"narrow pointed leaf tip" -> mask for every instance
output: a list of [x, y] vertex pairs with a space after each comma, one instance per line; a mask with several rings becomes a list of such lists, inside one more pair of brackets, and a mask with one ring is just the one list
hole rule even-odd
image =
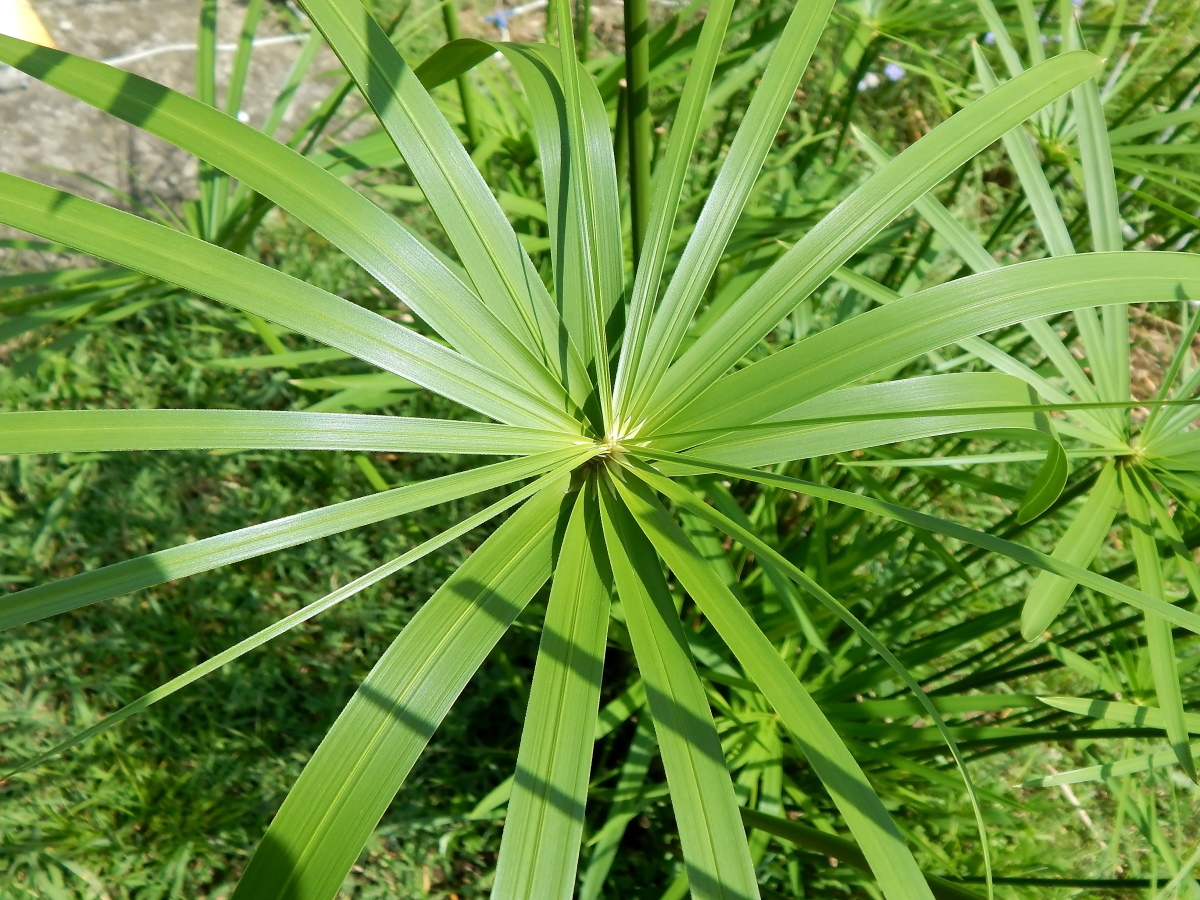
[[1023, 524], [1033, 520], [1048, 510], [1062, 493], [1068, 476], [1069, 468], [1066, 452], [1058, 440], [1052, 438], [1046, 457], [1035, 479], [1022, 501], [1017, 514], [1018, 523]]

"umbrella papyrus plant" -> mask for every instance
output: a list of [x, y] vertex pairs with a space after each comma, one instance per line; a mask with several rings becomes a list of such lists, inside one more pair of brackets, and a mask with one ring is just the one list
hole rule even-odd
[[[1158, 386], [1141, 416], [1131, 389], [1130, 347], [1137, 341], [1124, 306], [1076, 309], [1072, 314], [1080, 361], [1062, 334], [1041, 318], [1022, 323], [1041, 360], [1033, 367], [979, 338], [961, 343], [968, 354], [1027, 383], [1035, 393], [1063, 409], [1055, 427], [1067, 446], [1061, 464], [1064, 475], [1068, 460], [1094, 470], [1095, 483], [1052, 553], [1056, 558], [1085, 568], [1092, 564], [1124, 510], [1141, 588], [1167, 600], [1168, 565], [1174, 567], [1193, 592], [1200, 588], [1200, 572], [1170, 511], [1175, 505], [1194, 510], [1200, 497], [1196, 476], [1200, 433], [1196, 428], [1195, 394], [1200, 384], [1200, 371], [1191, 365], [1192, 344], [1200, 322], [1180, 292], [1180, 343], [1163, 363]], [[1077, 137], [1079, 160], [1074, 175], [1086, 188], [1086, 233], [1073, 237], [1068, 227], [1069, 211], [1059, 202], [1023, 127], [1015, 129], [1002, 138], [1046, 251], [1054, 258], [1077, 258], [1080, 243], [1105, 252], [1121, 251], [1125, 244], [1116, 178], [1099, 85], [1094, 79], [1077, 86], [1057, 111], [1057, 127]], [[1123, 689], [1155, 701], [1178, 763], [1194, 780], [1195, 772], [1171, 625], [1147, 612], [1143, 675], [1133, 673]], [[975, 272], [993, 271], [999, 266], [980, 241], [931, 195], [917, 201], [916, 207], [954, 256]], [[1037, 577], [1022, 609], [1021, 632], [1028, 641], [1044, 636], [1064, 609], [1077, 583], [1047, 571]], [[994, 26], [998, 50], [1012, 76], [1027, 71], [990, 0], [980, 0], [985, 19]], [[897, 295], [851, 272], [840, 276], [883, 303], [891, 303]], [[973, 48], [983, 90], [994, 90], [999, 82], [979, 48]], [[1061, 24], [1060, 42], [1066, 50], [1081, 42], [1077, 19], [1068, 16]], [[869, 138], [859, 135], [869, 154], [880, 164], [889, 159]], [[945, 465], [944, 456], [920, 460], [898, 460], [905, 465]], [[994, 461], [1028, 459], [1030, 454], [1017, 451], [990, 457]], [[1029, 42], [1034, 61], [1047, 57], [1040, 41]], [[1039, 33], [1027, 7], [1021, 6], [1026, 28]]]
[[[414, 72], [358, 0], [302, 0], [303, 7], [358, 86], [442, 225], [458, 263], [435, 254], [403, 225], [323, 168], [211, 106], [94, 62], [3, 37], [0, 59], [178, 145], [296, 216], [355, 260], [428, 325], [438, 340], [199, 238], [21, 178], [0, 175], [0, 221], [240, 309], [339, 349], [488, 418], [489, 422], [250, 410], [96, 410], [0, 414], [0, 453], [256, 448], [495, 454], [501, 462], [241, 529], [18, 592], [0, 603], [4, 628], [497, 487], [513, 486], [506, 498], [145, 696], [65, 746], [115, 723], [503, 513], [509, 516], [423, 606], [368, 675], [294, 785], [241, 880], [238, 898], [332, 898], [444, 715], [508, 627], [547, 583], [549, 600], [499, 855], [494, 897], [569, 897], [574, 889], [610, 618], [627, 631], [666, 774], [692, 895], [704, 898], [757, 898], [757, 878], [728, 766], [675, 600], [684, 590], [824, 785], [884, 895], [893, 900], [958, 890], [924, 877], [892, 817], [843, 740], [696, 540], [697, 521], [749, 549], [871, 641], [871, 633], [791, 562], [694, 493], [685, 473], [771, 479], [755, 467], [924, 436], [998, 430], [1049, 445], [1053, 470], [1061, 452], [1027, 383], [1007, 373], [962, 374], [875, 384], [859, 382], [929, 351], [1019, 322], [1070, 310], [1200, 296], [1200, 261], [1182, 254], [1101, 252], [1045, 259], [984, 271], [912, 294], [743, 365], [780, 322], [880, 231], [946, 177], [1034, 113], [1097, 76], [1101, 60], [1081, 50], [1055, 56], [987, 92], [877, 171], [789, 250], [685, 348], [685, 335], [753, 187], [829, 14], [832, 0], [799, 3], [791, 10], [701, 213], [676, 260], [670, 239], [732, 1], [710, 4], [664, 149], [650, 185], [634, 196], [636, 240], [626, 242], [607, 111], [564, 28], [558, 46], [454, 42]], [[528, 97], [541, 159], [552, 264], [545, 273], [531, 261], [455, 131], [427, 91], [501, 50]], [[907, 517], [914, 527], [944, 531], [1105, 593], [1178, 627], [1200, 631], [1200, 616], [1072, 563], [927, 517]], [[1062, 482], [1050, 472], [1030, 502], [1036, 511]], [[633, 170], [649, 151], [634, 128]], [[876, 502], [871, 511], [905, 519], [905, 510]], [[557, 21], [572, 21], [566, 0], [557, 0]]]

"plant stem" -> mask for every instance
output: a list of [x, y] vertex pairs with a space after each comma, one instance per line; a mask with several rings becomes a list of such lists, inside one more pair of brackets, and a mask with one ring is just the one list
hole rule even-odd
[[[463, 116], [463, 122], [467, 140], [468, 148], [473, 150], [477, 142], [477, 136], [473, 111], [473, 97], [466, 73], [459, 76], [456, 80]], [[447, 40], [451, 42], [458, 40], [461, 36], [457, 14], [457, 9], [454, 0], [442, 0], [441, 5]]]
[[591, 9], [590, 0], [581, 0], [576, 7], [576, 54], [580, 62], [586, 62], [589, 54], [589, 43], [591, 24]]
[[625, 40], [630, 184], [633, 260], [636, 268], [647, 227], [651, 201], [650, 192], [651, 170], [652, 124], [649, 100], [649, 38], [647, 0], [624, 0], [624, 34]]
[[618, 100], [616, 120], [616, 126], [613, 143], [614, 159], [618, 182], [625, 176], [628, 165], [627, 154], [630, 146], [628, 112], [628, 92], [626, 86], [622, 85], [618, 87]]
[[[196, 70], [196, 99], [210, 106], [216, 106], [216, 75], [215, 70], [217, 5], [215, 0], [204, 0], [201, 5], [197, 41]], [[201, 237], [210, 241], [215, 238], [219, 225], [215, 218], [216, 208], [215, 198], [220, 186], [220, 173], [208, 163], [201, 161], [199, 165], [199, 180]]]

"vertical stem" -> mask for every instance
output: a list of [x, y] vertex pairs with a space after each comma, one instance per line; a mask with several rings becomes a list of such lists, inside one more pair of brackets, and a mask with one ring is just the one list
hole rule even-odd
[[[227, 86], [224, 107], [228, 115], [238, 117], [240, 112], [250, 65], [254, 50], [254, 39], [257, 28], [264, 12], [265, 0], [249, 0], [240, 30], [237, 48]], [[222, 177], [215, 183], [210, 218], [214, 228], [212, 240], [219, 241], [227, 230], [227, 209], [234, 192], [233, 185], [228, 178]]]
[[[465, 130], [469, 149], [474, 149], [477, 142], [477, 135], [473, 110], [473, 97], [466, 73], [456, 79], [463, 114]], [[458, 22], [455, 0], [442, 0], [441, 5], [445, 29], [448, 41], [454, 41], [459, 39], [461, 35]]]
[[628, 152], [630, 143], [628, 133], [629, 127], [628, 112], [628, 93], [627, 86], [622, 82], [618, 88], [618, 100], [616, 120], [616, 127], [613, 144], [614, 160], [618, 184], [625, 175], [628, 164]]
[[650, 188], [651, 170], [652, 125], [649, 97], [649, 34], [647, 0], [624, 0], [624, 27], [626, 66], [631, 211], [633, 260], [636, 268], [646, 233], [651, 203]]
[[216, 106], [216, 78], [215, 71], [217, 7], [216, 0], [202, 0], [198, 29], [196, 67], [196, 99], [211, 106]]
[[591, 0], [581, 0], [576, 5], [576, 53], [580, 62], [586, 62], [588, 57], [591, 25]]
[[[216, 106], [216, 74], [215, 70], [217, 6], [216, 0], [202, 0], [197, 39], [196, 76], [196, 99], [210, 106]], [[216, 211], [214, 199], [219, 188], [219, 172], [210, 165], [201, 161], [199, 165], [200, 236], [207, 241], [214, 241], [219, 225], [214, 216]]]
[[236, 117], [240, 111], [247, 77], [253, 51], [253, 40], [264, 11], [265, 0], [251, 0], [247, 5], [241, 29], [224, 105], [227, 113]]

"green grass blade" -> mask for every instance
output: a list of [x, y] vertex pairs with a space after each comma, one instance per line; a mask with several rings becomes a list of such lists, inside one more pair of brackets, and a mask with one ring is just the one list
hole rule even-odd
[[[1185, 313], [1181, 323], [1183, 327], [1178, 344], [1170, 362], [1161, 380], [1155, 399], [1161, 401], [1168, 398], [1185, 364], [1191, 362], [1192, 345], [1200, 329], [1200, 310], [1194, 310], [1191, 315], [1189, 324]], [[1160, 414], [1170, 411], [1157, 406], [1152, 408], [1141, 429], [1140, 443], [1146, 450], [1157, 443], [1163, 431], [1162, 426], [1166, 425], [1168, 433], [1175, 429], [1170, 428], [1172, 416], [1168, 415], [1160, 422]]]
[[514, 232], [468, 154], [434, 102], [365, 6], [355, 0], [301, 0], [301, 5], [338, 56], [394, 142], [449, 237], [481, 296], [485, 296], [498, 317], [557, 373], [570, 381], [573, 396], [587, 387], [581, 361], [571, 342], [561, 348], [569, 358], [565, 373], [559, 366], [561, 342], [560, 317], [535, 268], [521, 247]]
[[[1082, 367], [1050, 326], [1040, 319], [1031, 319], [1024, 324], [1027, 329], [1079, 396], [1085, 401], [1120, 399], [1109, 387], [1113, 381], [1113, 370], [1107, 359], [1108, 345], [1095, 312], [1089, 308], [1080, 308], [1076, 315], [1089, 357], [1097, 357], [1092, 369], [1101, 388], [1097, 390]], [[1055, 257], [1075, 254], [1075, 248], [1045, 171], [1023, 129], [1017, 128], [1004, 135], [1004, 144], [1048, 249]], [[995, 90], [999, 83], [977, 45], [974, 52], [977, 71], [985, 90]], [[1107, 423], [1105, 430], [1113, 439], [1121, 440], [1124, 430], [1122, 418], [1113, 412], [1096, 418]], [[1097, 153], [1095, 141], [1081, 140], [1093, 158]], [[1093, 248], [1114, 251], [1123, 249], [1119, 237], [1115, 245]], [[1113, 182], [1110, 159], [1108, 181]], [[1095, 201], [1089, 191], [1088, 202], [1094, 205]], [[1107, 138], [1102, 135], [1102, 139], [1107, 154]], [[1101, 113], [1099, 126], [1103, 131], [1103, 117]], [[1095, 85], [1094, 78], [1083, 83]], [[1127, 349], [1118, 353], [1125, 354], [1127, 367]]]
[[140, 271], [259, 316], [347, 352], [504, 422], [537, 427], [576, 429], [575, 421], [538, 397], [502, 379], [463, 356], [403, 326], [320, 289], [204, 241], [99, 204], [13, 176], [0, 173], [0, 221], [33, 233], [50, 234], [82, 251], [126, 264]]
[[376, 584], [520, 503], [566, 474], [574, 461], [544, 475], [442, 533], [283, 618], [149, 692], [76, 735], [14, 768], [7, 777], [30, 769], [77, 746], [133, 716], [307, 621]]
[[507, 461], [277, 519], [150, 554], [10, 594], [0, 604], [0, 630], [53, 615], [110, 598], [402, 515], [540, 474], [581, 454], [575, 449]]
[[[1019, 127], [1004, 134], [1003, 141], [1038, 222], [1054, 255], [1071, 255], [1074, 250], [1049, 185], [1023, 129]], [[979, 240], [930, 193], [916, 200], [915, 207], [932, 227], [976, 274], [1001, 267]], [[1024, 323], [1026, 329], [1084, 401], [1099, 399], [1088, 377], [1054, 330], [1039, 318]], [[1016, 375], [1032, 385], [1048, 400], [1062, 402], [1067, 395], [1043, 377], [981, 338], [969, 338], [960, 345], [1002, 371]], [[859, 140], [877, 165], [886, 165], [891, 158], [860, 132]], [[985, 59], [977, 55], [977, 66], [986, 87], [994, 88], [997, 84]], [[1099, 431], [1106, 431], [1095, 414], [1085, 414], [1081, 417]]]
[[[36, 299], [26, 296], [18, 296], [7, 299], [0, 305], [0, 311], [9, 314], [53, 300], [64, 299], [77, 296], [81, 293], [108, 287], [118, 287], [139, 282], [144, 277], [127, 269], [108, 266], [89, 268], [79, 268], [24, 272], [0, 276], [0, 291], [8, 292], [21, 287], [43, 286], [61, 289], [38, 294]], [[66, 245], [46, 245], [54, 247]]]
[[[1121, 219], [1108, 132], [1097, 82], [1094, 78], [1082, 83], [1072, 91], [1072, 101], [1075, 109], [1081, 166], [1084, 174], [1084, 187], [1094, 250], [1104, 252], [1120, 251], [1125, 247], [1121, 232]], [[1077, 27], [1073, 22], [1071, 28], [1076, 43], [1081, 42]]]
[[[999, 268], [980, 242], [972, 235], [933, 196], [927, 195], [917, 202], [916, 207], [936, 231], [964, 260], [971, 269], [977, 273]], [[964, 349], [974, 354], [997, 370], [1021, 379], [1035, 389], [1040, 396], [1052, 402], [1063, 404], [1072, 402], [1069, 394], [1028, 366], [993, 345], [983, 338], [969, 337], [956, 342]], [[877, 302], [886, 305], [900, 299], [901, 295], [854, 271], [844, 268], [833, 274], [836, 279]], [[870, 155], [874, 146], [865, 136], [859, 136]], [[1088, 418], [1094, 428], [1099, 428], [1094, 419]], [[890, 157], [883, 155], [881, 159], [885, 163]]]
[[628, 161], [632, 259], [635, 271], [639, 264], [649, 224], [652, 199], [651, 165], [654, 152], [650, 60], [652, 39], [647, 0], [632, 0], [623, 6], [623, 28], [625, 64], [625, 81], [618, 102], [618, 118], [624, 115], [624, 127], [627, 132], [626, 152]]
[[1071, 672], [1105, 692], [1115, 694], [1120, 693], [1123, 686], [1108, 661], [1102, 658], [1098, 665], [1070, 648], [1048, 640], [1042, 645], [1050, 656]]
[[822, 331], [720, 380], [658, 430], [668, 432], [748, 424], [772, 417], [792, 405], [947, 344], [1024, 320], [1079, 308], [1086, 304], [1159, 302], [1200, 295], [1200, 258], [1190, 254], [1158, 252], [1093, 254], [1036, 260], [962, 278], [912, 294]]
[[418, 612], [375, 665], [325, 737], [281, 807], [241, 879], [234, 896], [240, 900], [332, 900], [378, 822], [440, 722], [500, 637], [550, 575], [556, 548], [556, 529], [567, 510], [561, 485], [543, 489], [508, 520], [462, 565]]
[[655, 726], [683, 850], [685, 866], [693, 897], [697, 900], [758, 900], [758, 885], [720, 741], [658, 558], [619, 498], [608, 488], [600, 489], [604, 532], [615, 580], [637, 662], [646, 685], [648, 704]]
[[[1017, 174], [1020, 185], [1049, 250], [1055, 256], [1072, 255], [1075, 249], [1045, 173], [1027, 134], [1019, 125], [1003, 135], [1004, 146]], [[977, 73], [985, 91], [993, 92], [1000, 87], [1000, 83], [980, 49], [977, 45], [973, 50]]]
[[254, 38], [265, 8], [265, 0], [248, 0], [243, 18], [225, 97], [225, 112], [235, 118], [240, 111], [251, 60], [254, 52]]
[[[1001, 267], [979, 239], [932, 194], [926, 193], [915, 201], [914, 206], [936, 232], [974, 273]], [[856, 139], [871, 160], [879, 167], [886, 167], [894, 158], [881, 147], [863, 130], [855, 128], [854, 133]]]
[[444, 78], [500, 52], [510, 63], [528, 96], [546, 195], [545, 216], [550, 234], [556, 294], [567, 332], [581, 340], [583, 359], [591, 367], [598, 386], [602, 417], [611, 409], [607, 331], [623, 290], [624, 262], [620, 233], [620, 202], [607, 111], [594, 82], [579, 64], [564, 68], [561, 59], [576, 59], [571, 44], [574, 39], [569, 28], [563, 31], [563, 51], [542, 44], [501, 43], [470, 40], [454, 41], [441, 48], [417, 68], [425, 83]]
[[[1035, 709], [1042, 705], [1044, 699], [1028, 694], [1001, 694], [940, 695], [930, 698], [939, 713], [956, 715], [983, 712], [992, 712], [1010, 709], [1014, 710]], [[836, 719], [861, 720], [859, 719], [913, 717], [927, 715], [927, 709], [914, 698], [903, 697], [886, 700], [870, 700], [822, 705], [826, 712]]]
[[[1177, 756], [1174, 749], [1167, 749], [1116, 761], [1062, 772], [1024, 782], [1016, 786], [1022, 788], [1045, 787], [1086, 783], [1120, 778], [1138, 772], [1165, 767], [1177, 762]], [[1192, 752], [1200, 752], [1200, 743], [1192, 747]]]
[[501, 842], [492, 898], [538, 898], [570, 900], [574, 892], [607, 635], [611, 576], [602, 564], [603, 538], [594, 488], [588, 487], [579, 492], [559, 556], [525, 716], [515, 778]]
[[604, 823], [590, 841], [592, 852], [583, 876], [578, 896], [580, 900], [600, 900], [605, 881], [613, 863], [628, 825], [642, 808], [644, 783], [657, 749], [652, 717], [644, 715], [638, 722], [634, 736], [620, 770], [611, 805]]
[[[1033, 0], [1017, 0], [1017, 2], [1029, 56], [1032, 63], [1036, 64], [1042, 62], [1045, 58], [1045, 50], [1042, 44], [1037, 12], [1034, 7]], [[1114, 15], [1112, 24], [1119, 29], [1120, 25], [1120, 16]], [[1101, 57], [1107, 57], [1107, 54], [1101, 53]], [[987, 1], [990, 6], [990, 0]]]
[[481, 300], [398, 221], [316, 163], [245, 124], [206, 105], [153, 82], [97, 62], [0, 36], [0, 58], [46, 83], [220, 166], [230, 175], [293, 214], [346, 253], [425, 320], [454, 347], [467, 356], [538, 392], [543, 398], [561, 408], [566, 400], [562, 388], [546, 367]]
[[476, 66], [493, 57], [495, 53], [505, 46], [524, 46], [467, 38], [459, 38], [439, 47], [414, 69], [415, 74], [428, 91], [459, 77]]
[[613, 479], [624, 501], [659, 553], [732, 651], [745, 671], [766, 696], [831, 795], [870, 863], [884, 896], [891, 900], [930, 897], [922, 875], [891, 817], [835, 729], [750, 616], [671, 517], [644, 489]]
[[[254, 52], [254, 38], [265, 9], [265, 0], [249, 0], [246, 7], [226, 88], [224, 107], [228, 115], [236, 119], [240, 112], [250, 65]], [[234, 207], [247, 195], [248, 189], [242, 184], [231, 186], [227, 177], [222, 177], [217, 194], [213, 219], [223, 231], [228, 225], [227, 208]]]
[[[1076, 118], [1080, 157], [1093, 249], [1104, 252], [1121, 251], [1124, 246], [1116, 182], [1106, 122], [1096, 79], [1089, 79], [1073, 90], [1072, 97]], [[1128, 313], [1126, 307], [1105, 307], [1103, 314], [1103, 346], [1088, 346], [1088, 356], [1103, 400], [1122, 400], [1130, 398], [1129, 333]], [[1069, 35], [1075, 45], [1082, 44], [1077, 25], [1073, 20], [1069, 26]], [[1116, 422], [1117, 427], [1128, 427], [1122, 422]]]
[[1127, 145], [1135, 138], [1151, 134], [1161, 133], [1173, 127], [1185, 126], [1200, 120], [1200, 108], [1195, 106], [1166, 113], [1157, 113], [1137, 122], [1112, 129], [1108, 134], [1113, 145]]
[[[265, 117], [260, 131], [270, 136], [276, 136], [288, 113], [305, 78], [324, 45], [319, 32], [312, 28], [308, 33]], [[322, 103], [310, 111], [302, 124], [288, 141], [288, 145], [294, 148], [303, 147], [302, 153], [309, 154], [314, 143], [349, 90], [349, 82], [346, 78], [341, 88], [330, 93]], [[244, 183], [239, 186], [235, 201], [243, 200], [248, 192]]]
[[[799, 823], [793, 820], [765, 814], [757, 810], [743, 808], [741, 812], [744, 823], [750, 827], [758, 829], [839, 862], [843, 862], [867, 872], [873, 871], [861, 848], [852, 841]], [[982, 895], [933, 875], [923, 875], [935, 900], [980, 900]]]
[[[1054, 558], [1085, 569], [1090, 564], [1106, 538], [1121, 504], [1121, 493], [1115, 466], [1109, 462], [1102, 470], [1085, 503], [1054, 550]], [[1024, 604], [1021, 627], [1023, 637], [1028, 641], [1035, 640], [1047, 630], [1061, 611], [1077, 584], [1046, 571], [1039, 575]]]
[[[500, 52], [510, 62], [528, 97], [541, 166], [546, 203], [541, 216], [548, 221], [559, 309], [569, 333], [586, 337], [581, 348], [585, 362], [593, 365], [605, 414], [608, 408], [607, 325], [622, 293], [624, 265], [621, 244], [621, 217], [615, 165], [610, 138], [607, 112], [593, 80], [577, 64], [568, 71], [561, 66], [561, 56], [574, 60], [574, 53], [565, 44], [562, 52], [545, 45], [490, 42], [468, 39], [451, 42], [434, 53], [416, 71], [426, 85], [445, 79]], [[563, 34], [567, 41], [573, 40], [569, 29]], [[499, 196], [503, 208], [507, 197]]]
[[[1160, 710], [1165, 719], [1167, 736], [1183, 769], [1194, 781], [1198, 777], [1190, 751], [1189, 730], [1185, 718], [1183, 693], [1174, 640], [1170, 625], [1158, 617], [1148, 614], [1145, 621], [1147, 642], [1145, 650], [1149, 657], [1151, 673]], [[1122, 471], [1118, 480], [1123, 492], [1132, 530], [1132, 543], [1138, 572], [1139, 588], [1166, 600], [1166, 586], [1154, 524], [1146, 494], [1153, 491], [1131, 472]]]
[[[1111, 701], [1059, 696], [1037, 697], [1040, 702], [1054, 708], [1080, 715], [1130, 725], [1166, 729], [1167, 725], [1167, 717], [1161, 708]], [[1200, 714], [1184, 712], [1182, 720], [1188, 734], [1200, 734]]]
[[935, 435], [993, 429], [1043, 431], [1029, 387], [1018, 379], [1001, 373], [954, 373], [859, 386], [830, 392], [785, 410], [764, 423], [725, 432], [687, 432], [657, 436], [653, 446], [672, 449], [692, 446], [691, 452], [713, 459], [754, 467], [781, 461], [812, 457]]
[[[1014, 47], [1006, 25], [995, 6], [991, 0], [977, 0], [978, 5], [999, 50], [1011, 77], [1017, 77], [1025, 70], [1019, 54]], [[1044, 58], [1039, 37], [1031, 42], [1037, 46], [1037, 50], [1030, 50]]]
[[[478, 143], [479, 137], [474, 110], [476, 99], [469, 80], [463, 72], [458, 74], [456, 81], [463, 121], [463, 130], [469, 147], [474, 148]], [[453, 0], [441, 0], [443, 22], [448, 42], [453, 42], [459, 39], [461, 34], [457, 3]]]
[[[1027, 407], [1025, 411], [1008, 412], [984, 410], [957, 411], [953, 416], [935, 414], [882, 418], [875, 423], [821, 424], [779, 422], [760, 426], [750, 426], [720, 440], [693, 447], [690, 451], [711, 460], [752, 467], [866, 449], [882, 445], [951, 434], [966, 435], [977, 432], [1029, 432], [1040, 436], [1043, 431], [1040, 415]], [[681, 444], [680, 450], [690, 442], [681, 440], [654, 444], [665, 447]]]
[[[620, 297], [624, 267], [620, 240], [621, 218], [615, 166], [607, 114], [594, 83], [575, 61], [586, 60], [586, 26], [581, 32], [581, 49], [577, 55], [570, 0], [551, 0], [555, 7], [559, 41], [559, 83], [562, 99], [558, 127], [564, 130], [566, 143], [555, 162], [556, 174], [565, 181], [565, 196], [559, 196], [555, 224], [562, 248], [556, 267], [557, 300], [568, 334], [579, 335], [585, 362], [590, 364], [600, 403], [604, 434], [611, 431], [611, 380], [607, 333], [608, 316]], [[586, 21], [591, 7], [585, 4], [582, 11]]]
[[637, 370], [631, 373], [633, 392], [623, 413], [630, 417], [630, 426], [640, 421], [642, 410], [676, 353], [761, 172], [765, 158], [775, 142], [783, 117], [797, 90], [833, 5], [833, 0], [812, 0], [795, 5], [753, 96], [683, 252], [675, 272], [653, 316]]
[[621, 242], [621, 211], [607, 110], [594, 82], [575, 60], [570, 27], [559, 30], [565, 42], [560, 52], [549, 47], [500, 45], [529, 92], [543, 171], [559, 308], [569, 334], [580, 336], [582, 358], [592, 369], [606, 428], [611, 407], [608, 338], [609, 321], [620, 300], [623, 288], [624, 264]]
[[1059, 56], [1011, 81], [966, 107], [900, 154], [889, 166], [875, 174], [815, 227], [752, 285], [669, 370], [647, 409], [654, 423], [662, 422], [692, 401], [774, 328], [781, 319], [839, 268], [848, 258], [928, 190], [1015, 125], [1096, 72], [1101, 62], [1091, 55], [1080, 52]]
[[[1169, 451], [1164, 455], [1193, 454], [1197, 448], [1194, 434], [1187, 430], [1196, 418], [1190, 409], [1170, 410], [1158, 420], [1156, 430], [1150, 437], [1156, 452]], [[1174, 392], [1175, 396], [1180, 400], [1187, 400], [1188, 405], [1196, 401], [1194, 395], [1200, 388], [1200, 366], [1197, 366]]]
[[787, 476], [724, 464], [711, 463], [690, 455], [633, 448], [629, 451], [639, 458], [658, 459], [687, 466], [692, 472], [716, 472], [728, 477], [742, 479], [829, 501], [882, 516], [934, 534], [940, 534], [1004, 556], [1022, 564], [1048, 572], [1125, 603], [1137, 609], [1150, 612], [1194, 633], [1200, 634], [1200, 616], [1182, 609], [1161, 599], [1076, 565], [999, 537], [876, 499]]
[[[292, 351], [237, 357], [224, 357], [211, 360], [206, 363], [207, 367], [222, 369], [251, 369], [282, 368], [287, 369], [315, 364], [352, 358], [352, 355], [332, 348], [315, 348], [307, 350]], [[373, 373], [369, 377], [380, 377], [391, 379], [398, 389], [415, 390], [418, 386], [391, 373]]]
[[654, 178], [652, 198], [641, 198], [650, 205], [645, 237], [639, 252], [630, 303], [630, 310], [614, 385], [614, 408], [620, 411], [626, 408], [632, 387], [631, 374], [640, 368], [640, 358], [670, 247], [674, 223], [693, 150], [703, 121], [707, 97], [733, 6], [732, 0], [715, 0], [708, 6], [669, 134], [667, 146]]
[[243, 410], [122, 410], [83, 410], [0, 413], [0, 454], [149, 450], [286, 448], [291, 449], [335, 449], [388, 452], [522, 455], [558, 450], [572, 444], [571, 436], [495, 424], [390, 416]]
[[[710, 523], [754, 553], [763, 565], [771, 565], [812, 596], [839, 618], [896, 673], [913, 694], [922, 711], [931, 717], [941, 738], [946, 744], [961, 774], [982, 840], [982, 852], [985, 872], [989, 881], [992, 876], [990, 847], [985, 824], [977, 793], [963, 757], [951, 732], [940, 715], [939, 709], [910, 672], [875, 635], [839, 601], [753, 532], [719, 511], [710, 507], [694, 495], [643, 465], [636, 465], [631, 467], [641, 480], [670, 498], [673, 502]], [[788, 728], [794, 730], [793, 726], [780, 708], [776, 707]], [[670, 531], [669, 519], [655, 513], [666, 529]], [[656, 509], [662, 509], [651, 496], [649, 505]], [[760, 683], [760, 687], [766, 695], [767, 688]], [[873, 807], [868, 803], [865, 809], [869, 810]]]
[[[1185, 542], [1177, 524], [1166, 505], [1156, 492], [1147, 492], [1147, 499], [1156, 521], [1172, 551], [1175, 561], [1195, 596], [1200, 597], [1200, 568], [1194, 559], [1194, 555]], [[1200, 472], [1200, 465], [1195, 469]]]

